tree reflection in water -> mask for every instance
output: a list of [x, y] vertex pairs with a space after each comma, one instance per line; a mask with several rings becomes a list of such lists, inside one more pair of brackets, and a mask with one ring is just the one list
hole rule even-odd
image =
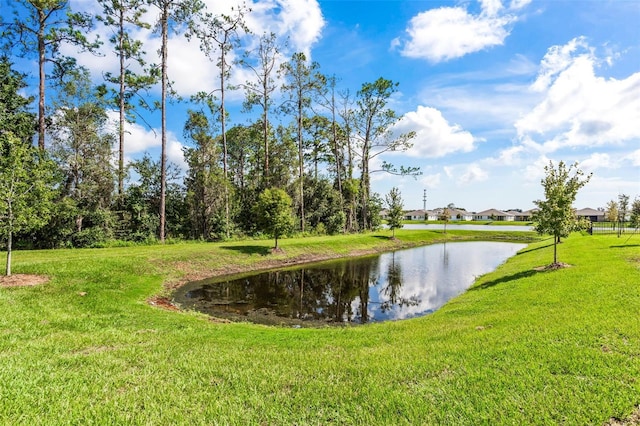
[[522, 244], [487, 242], [451, 243], [421, 247], [370, 257], [304, 266], [296, 269], [276, 270], [253, 275], [190, 283], [174, 293], [174, 301], [186, 308], [236, 320], [248, 320], [259, 322], [256, 318], [272, 317], [271, 324], [274, 316], [286, 321], [326, 323], [362, 323], [415, 317], [434, 311], [448, 300], [464, 291], [474, 281], [475, 277], [490, 271], [526, 245]]

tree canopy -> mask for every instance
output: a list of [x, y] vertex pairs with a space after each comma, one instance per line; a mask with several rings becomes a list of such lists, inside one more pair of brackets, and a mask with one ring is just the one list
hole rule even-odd
[[557, 169], [551, 161], [545, 168], [545, 178], [541, 180], [544, 191], [545, 199], [533, 201], [539, 210], [533, 213], [534, 229], [540, 234], [548, 234], [554, 236], [554, 256], [553, 265], [557, 264], [557, 245], [561, 238], [566, 237], [572, 232], [580, 228], [581, 223], [576, 216], [573, 204], [580, 188], [588, 183], [592, 175], [587, 175], [579, 169], [577, 163], [571, 165], [567, 167], [563, 161], [558, 162]]
[[22, 142], [10, 132], [2, 132], [0, 136], [0, 236], [6, 243], [7, 253], [6, 276], [11, 275], [11, 261], [13, 237], [15, 233], [39, 228], [47, 223], [53, 191], [50, 185], [53, 177], [53, 170], [52, 163], [48, 160], [30, 144]]
[[275, 238], [275, 250], [278, 250], [278, 239], [292, 228], [293, 224], [293, 217], [291, 211], [292, 201], [290, 196], [283, 190], [276, 188], [269, 188], [262, 192], [254, 209], [255, 220], [261, 230]]
[[403, 215], [403, 201], [399, 190], [396, 186], [389, 191], [385, 198], [388, 210], [387, 219], [387, 224], [392, 231], [392, 236], [395, 237], [395, 230], [403, 227], [402, 221]]

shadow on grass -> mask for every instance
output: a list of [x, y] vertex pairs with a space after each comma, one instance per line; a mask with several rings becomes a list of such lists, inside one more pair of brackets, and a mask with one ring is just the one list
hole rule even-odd
[[523, 250], [517, 253], [517, 255], [520, 255], [531, 252], [546, 248], [551, 247], [554, 245], [553, 242], [551, 243], [543, 246], [532, 248], [528, 248], [530, 249]]
[[391, 236], [376, 235], [372, 236], [377, 239], [387, 240], [391, 239]]
[[544, 272], [537, 270], [528, 270], [506, 276], [493, 280], [483, 283], [480, 285], [470, 288], [470, 290], [480, 290], [485, 289], [509, 282], [511, 281], [530, 277], [539, 273]]
[[627, 245], [611, 245], [610, 248], [627, 248], [636, 247], [640, 247], [640, 244], [629, 244]]
[[270, 254], [272, 249], [269, 247], [253, 245], [243, 245], [239, 246], [223, 246], [220, 248], [224, 249], [236, 251], [240, 252], [244, 254], [253, 255], [257, 254], [258, 255], [266, 256], [266, 255]]

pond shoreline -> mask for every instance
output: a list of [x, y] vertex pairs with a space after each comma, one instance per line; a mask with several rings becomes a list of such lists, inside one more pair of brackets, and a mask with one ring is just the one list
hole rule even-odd
[[[492, 241], [531, 243], [536, 241], [536, 236], [532, 234], [527, 236], [522, 233], [516, 235], [497, 232], [483, 232], [479, 234], [463, 231], [459, 231], [428, 240], [404, 240], [386, 235], [379, 236], [389, 244], [381, 244], [368, 249], [359, 249], [351, 250], [345, 253], [316, 253], [313, 249], [300, 255], [289, 257], [286, 250], [279, 254], [268, 254], [266, 259], [253, 263], [244, 265], [240, 264], [230, 264], [222, 268], [193, 271], [187, 272], [178, 279], [164, 281], [161, 292], [147, 299], [147, 303], [158, 308], [170, 310], [182, 310], [170, 300], [176, 290], [190, 282], [213, 278], [259, 272], [264, 272], [274, 269], [292, 267], [319, 262], [377, 255], [387, 252], [447, 242]], [[184, 270], [187, 265], [182, 264], [179, 269]]]
[[172, 303], [186, 310], [200, 312], [212, 317], [270, 325], [326, 326], [358, 325], [415, 318], [433, 313], [450, 300], [467, 290], [479, 276], [486, 274], [527, 246], [524, 242], [468, 241], [430, 244], [362, 257], [352, 257], [244, 274], [193, 281], [172, 293]]

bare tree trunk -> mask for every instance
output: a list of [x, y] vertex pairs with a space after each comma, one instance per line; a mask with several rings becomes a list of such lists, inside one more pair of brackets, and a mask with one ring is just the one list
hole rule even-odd
[[167, 54], [168, 32], [168, 4], [165, 4], [162, 13], [162, 57], [161, 72], [162, 76], [161, 111], [162, 140], [161, 143], [161, 178], [160, 201], [160, 222], [159, 239], [162, 244], [165, 240], [165, 233], [166, 193], [166, 103], [167, 81]]
[[304, 197], [304, 156], [303, 149], [302, 126], [302, 94], [299, 94], [298, 99], [298, 115], [297, 119], [298, 123], [297, 135], [298, 141], [298, 149], [300, 189], [300, 201], [301, 223], [301, 232], [304, 233], [305, 229], [305, 220]]
[[123, 51], [124, 47], [123, 33], [124, 29], [124, 11], [120, 9], [119, 22], [119, 31], [118, 48], [120, 63], [119, 90], [119, 150], [118, 173], [118, 191], [119, 201], [122, 201], [122, 198], [124, 190], [123, 186], [124, 176], [124, 144], [125, 132], [124, 133], [125, 120], [125, 56]]
[[361, 190], [361, 200], [362, 222], [363, 230], [369, 230], [368, 217], [368, 209], [370, 188], [369, 173], [369, 158], [368, 135], [365, 140], [363, 149], [362, 158]]
[[[268, 105], [266, 99], [264, 105], [263, 135], [264, 151], [265, 158], [264, 161], [264, 170], [263, 172], [265, 189], [266, 188], [270, 187], [269, 176], [269, 152], [268, 129]], [[267, 89], [267, 84], [265, 81], [264, 86], [265, 93]]]
[[12, 237], [13, 219], [11, 205], [9, 207], [9, 229], [7, 241], [7, 253], [6, 272], [6, 276], [11, 276], [12, 272], [11, 269], [12, 247]]
[[44, 11], [38, 8], [39, 26], [37, 38], [38, 42], [38, 54], [39, 76], [39, 91], [38, 114], [38, 146], [41, 151], [44, 151], [45, 147], [45, 130], [46, 126], [45, 115], [45, 83], [46, 79], [45, 72], [45, 48], [45, 42], [44, 25], [46, 17]]
[[226, 62], [225, 49], [221, 48], [221, 88], [220, 86], [221, 93], [221, 126], [223, 146], [223, 162], [224, 184], [225, 214], [225, 233], [227, 240], [230, 236], [229, 231], [230, 218], [228, 178], [227, 154], [226, 121], [225, 113], [226, 115], [225, 102], [225, 72]]

